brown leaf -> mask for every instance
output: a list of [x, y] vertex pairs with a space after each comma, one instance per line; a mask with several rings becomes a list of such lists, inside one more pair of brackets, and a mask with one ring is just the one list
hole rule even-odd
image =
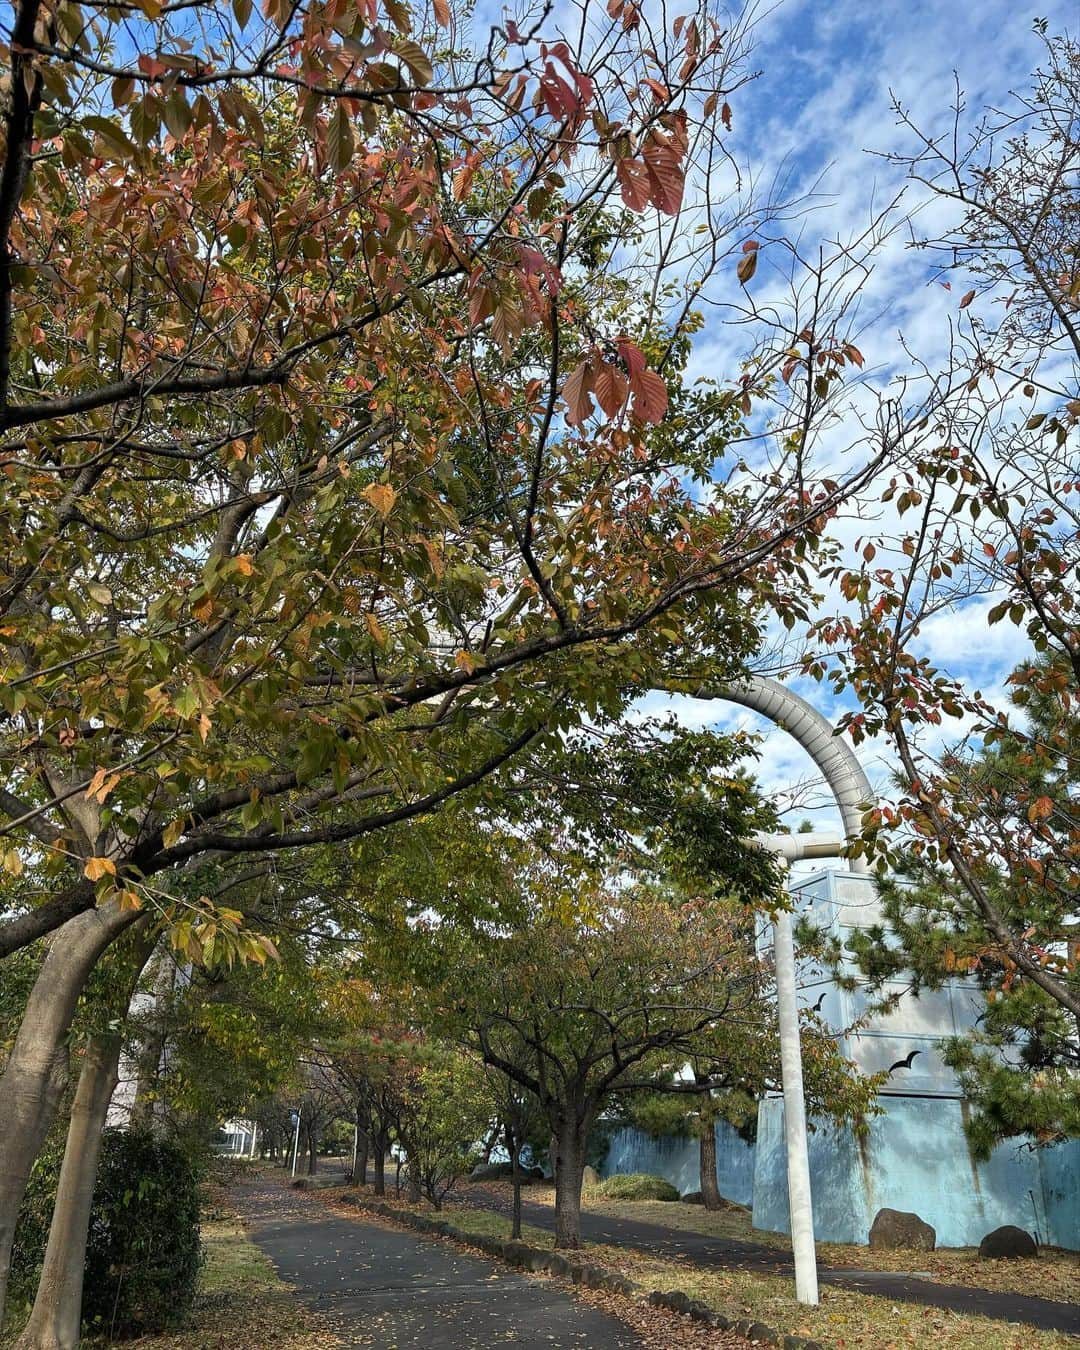
[[373, 483], [362, 489], [361, 495], [384, 520], [389, 515], [396, 501], [396, 491], [390, 484], [382, 483]]
[[663, 379], [654, 371], [645, 368], [631, 384], [633, 395], [633, 413], [643, 422], [655, 424], [661, 421], [668, 408], [668, 391]]
[[572, 426], [579, 426], [594, 412], [591, 392], [593, 385], [593, 374], [589, 361], [583, 360], [563, 385], [562, 395], [567, 407], [566, 422]]

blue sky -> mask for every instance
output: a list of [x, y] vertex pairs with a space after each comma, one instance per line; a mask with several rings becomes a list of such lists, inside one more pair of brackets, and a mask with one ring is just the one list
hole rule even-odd
[[[958, 81], [972, 116], [987, 104], [1004, 105], [1010, 90], [1024, 89], [1044, 50], [1032, 27], [1036, 16], [1047, 19], [1050, 33], [1077, 29], [1078, 6], [1046, 3], [1031, 11], [995, 0], [975, 5], [884, 0], [827, 4], [792, 0], [761, 12], [752, 64], [762, 75], [732, 99], [735, 121], [729, 148], [766, 177], [783, 173], [793, 193], [816, 187], [820, 203], [804, 226], [807, 236], [850, 238], [867, 223], [872, 203], [884, 204], [901, 185], [901, 174], [879, 156], [906, 145], [891, 105], [893, 94], [926, 126], [945, 125]], [[883, 378], [898, 367], [900, 334], [931, 358], [942, 346], [948, 318], [958, 301], [935, 282], [926, 255], [912, 253], [899, 235], [879, 256], [864, 311], [866, 331], [859, 344]], [[986, 602], [974, 602], [959, 613], [940, 616], [925, 627], [921, 640], [940, 665], [986, 692], [997, 690], [1025, 649], [1012, 626], [985, 627]], [[772, 732], [757, 770], [761, 782], [783, 800], [787, 788], [802, 783], [790, 816], [793, 823], [808, 815], [822, 829], [839, 823], [807, 759], [785, 735]], [[646, 711], [672, 708], [687, 724], [766, 729], [753, 715], [720, 705], [652, 696], [642, 702]], [[703, 373], [728, 374], [737, 352], [719, 320], [705, 331], [696, 360]], [[873, 779], [884, 785], [890, 764], [882, 747], [870, 745], [858, 752]], [[794, 685], [829, 717], [838, 714], [829, 690], [805, 681]], [[839, 529], [852, 542], [862, 522], [845, 522]], [[769, 284], [766, 255], [757, 285]]]

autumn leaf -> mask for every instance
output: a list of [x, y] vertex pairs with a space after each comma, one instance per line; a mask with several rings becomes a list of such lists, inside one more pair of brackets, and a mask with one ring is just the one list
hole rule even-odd
[[380, 647], [385, 647], [387, 640], [387, 631], [379, 621], [375, 614], [369, 612], [365, 614], [365, 622], [369, 633], [375, 643]]
[[417, 84], [423, 86], [431, 82], [434, 73], [432, 64], [428, 56], [416, 42], [410, 39], [400, 38], [394, 42], [394, 50], [408, 68]]
[[656, 372], [646, 368], [640, 372], [630, 383], [633, 396], [632, 411], [643, 422], [655, 424], [661, 421], [668, 408], [668, 390], [663, 380]]
[[622, 198], [627, 207], [635, 211], [641, 211], [649, 203], [651, 188], [650, 178], [645, 165], [639, 160], [632, 158], [623, 158], [616, 162], [616, 176], [619, 182]]
[[441, 27], [446, 28], [450, 27], [451, 21], [451, 13], [448, 0], [433, 0], [433, 12], [436, 23]]
[[396, 492], [392, 485], [385, 483], [372, 483], [363, 489], [360, 495], [370, 504], [380, 517], [386, 519], [392, 510], [396, 500]]
[[566, 422], [572, 426], [579, 426], [593, 413], [593, 404], [591, 394], [593, 374], [588, 360], [581, 362], [563, 385], [562, 396], [567, 406]]
[[975, 297], [976, 293], [975, 288], [967, 292], [962, 298], [959, 304], [959, 309], [964, 310], [971, 304]]
[[88, 859], [84, 866], [84, 875], [90, 880], [95, 882], [106, 876], [115, 876], [117, 870], [114, 862], [109, 857], [94, 857]]
[[759, 250], [755, 249], [745, 253], [738, 263], [737, 270], [738, 281], [745, 286], [754, 275], [756, 271]]
[[596, 373], [594, 384], [594, 392], [602, 410], [609, 418], [615, 416], [622, 408], [626, 400], [628, 386], [625, 376], [612, 363], [604, 362]]

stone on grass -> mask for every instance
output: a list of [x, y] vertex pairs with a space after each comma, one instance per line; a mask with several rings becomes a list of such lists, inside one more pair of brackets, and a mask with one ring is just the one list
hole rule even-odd
[[1038, 1247], [1030, 1233], [1016, 1226], [1006, 1225], [994, 1230], [985, 1236], [979, 1246], [979, 1257], [986, 1259], [1014, 1259], [1034, 1257], [1038, 1255]]
[[511, 1175], [512, 1167], [509, 1161], [484, 1165], [478, 1165], [469, 1173], [468, 1180], [473, 1182], [482, 1181], [496, 1181], [504, 1179]]
[[688, 1192], [680, 1197], [681, 1203], [689, 1205], [704, 1205], [704, 1198], [702, 1192], [700, 1190]]
[[936, 1230], [913, 1213], [884, 1208], [877, 1212], [869, 1233], [869, 1246], [871, 1250], [913, 1249], [924, 1251], [933, 1251], [936, 1244]]
[[600, 1185], [600, 1178], [596, 1169], [590, 1165], [586, 1165], [583, 1169], [582, 1176], [582, 1184], [583, 1188], [592, 1188]]

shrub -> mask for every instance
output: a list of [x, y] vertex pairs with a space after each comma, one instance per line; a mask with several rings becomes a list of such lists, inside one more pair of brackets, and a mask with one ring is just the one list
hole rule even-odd
[[[114, 1336], [166, 1330], [183, 1322], [190, 1309], [200, 1264], [198, 1177], [189, 1157], [177, 1146], [143, 1131], [110, 1130], [105, 1133], [89, 1226], [82, 1311], [84, 1327]], [[38, 1159], [19, 1217], [13, 1260], [13, 1289], [20, 1303], [31, 1299], [45, 1249], [62, 1153], [57, 1147]]]
[[659, 1176], [648, 1174], [617, 1174], [607, 1178], [594, 1187], [592, 1193], [609, 1199], [630, 1201], [643, 1200], [676, 1201], [681, 1197], [677, 1188]]

